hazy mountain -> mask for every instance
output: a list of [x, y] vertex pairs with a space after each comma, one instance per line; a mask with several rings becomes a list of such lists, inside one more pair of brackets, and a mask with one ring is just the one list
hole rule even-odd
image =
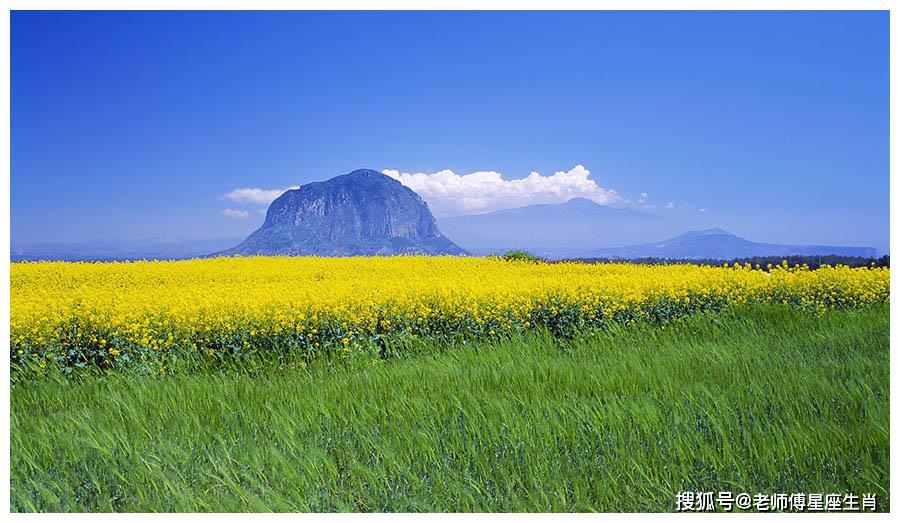
[[312, 183], [284, 193], [270, 205], [263, 225], [237, 246], [222, 252], [217, 255], [302, 255], [335, 256], [416, 254], [464, 254], [463, 250], [441, 234], [435, 221], [425, 202], [414, 192], [397, 181], [374, 170], [362, 169], [322, 182]]
[[441, 229], [462, 247], [475, 254], [485, 254], [514, 249], [525, 249], [539, 254], [552, 256], [580, 255], [597, 248], [619, 245], [624, 245], [653, 240], [685, 230], [674, 221], [657, 215], [628, 208], [618, 208], [601, 205], [585, 198], [574, 198], [564, 203], [532, 205], [482, 214], [439, 219]]
[[226, 248], [240, 240], [233, 238], [225, 238], [198, 240], [190, 240], [170, 238], [146, 238], [133, 240], [91, 240], [69, 243], [55, 243], [51, 242], [18, 244], [11, 245], [11, 261], [112, 261], [170, 259], [184, 259], [204, 256], [210, 252]]
[[824, 255], [832, 254], [846, 256], [874, 257], [877, 249], [869, 247], [824, 246], [820, 245], [788, 245], [760, 243], [747, 240], [718, 228], [704, 230], [689, 232], [666, 241], [621, 247], [604, 248], [593, 251], [592, 256], [629, 259], [648, 257], [678, 259], [730, 259], [760, 256]]

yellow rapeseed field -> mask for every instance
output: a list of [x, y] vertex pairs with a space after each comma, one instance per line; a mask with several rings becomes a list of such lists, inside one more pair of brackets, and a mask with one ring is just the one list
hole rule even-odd
[[631, 264], [531, 263], [489, 258], [446, 257], [308, 258], [223, 258], [198, 260], [121, 263], [13, 263], [11, 270], [11, 355], [13, 362], [66, 365], [93, 363], [110, 366], [147, 359], [179, 349], [220, 357], [248, 351], [333, 351], [346, 353], [388, 337], [488, 336], [543, 327], [562, 334], [612, 319], [629, 322], [646, 318], [662, 320], [695, 310], [748, 302], [778, 302], [820, 311], [888, 301], [889, 269], [826, 267], [816, 270], [782, 267], [769, 271], [746, 267], [652, 266]]

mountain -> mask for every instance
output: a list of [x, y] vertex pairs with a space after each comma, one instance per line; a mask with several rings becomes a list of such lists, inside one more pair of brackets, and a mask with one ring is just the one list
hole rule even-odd
[[436, 222], [424, 201], [414, 192], [397, 181], [377, 171], [361, 169], [323, 182], [311, 183], [280, 195], [268, 208], [264, 224], [237, 246], [215, 255], [357, 256], [412, 254], [466, 254], [463, 250], [439, 232]]
[[513, 249], [525, 249], [540, 255], [554, 257], [583, 255], [595, 249], [612, 245], [624, 245], [656, 239], [685, 230], [672, 220], [650, 213], [628, 208], [619, 208], [602, 205], [586, 198], [574, 198], [564, 203], [532, 205], [482, 214], [438, 219], [441, 229], [468, 251], [478, 254], [488, 254]]
[[655, 258], [684, 259], [715, 259], [724, 260], [763, 256], [820, 255], [832, 255], [871, 257], [876, 256], [876, 249], [869, 247], [854, 247], [807, 245], [788, 245], [760, 243], [747, 240], [718, 228], [689, 232], [666, 241], [621, 247], [604, 248], [593, 251], [592, 256], [629, 259], [650, 257]]
[[[605, 206], [584, 198], [574, 198], [564, 203], [533, 205], [481, 214], [439, 219], [440, 228], [468, 251], [479, 255], [499, 253], [514, 249], [523, 249], [539, 256], [552, 259], [601, 257], [620, 258], [637, 258], [648, 257], [694, 259], [730, 259], [757, 256], [818, 255], [831, 254], [868, 257], [876, 255], [875, 248], [810, 245], [784, 245], [752, 242], [712, 226], [714, 218], [707, 213], [687, 210], [663, 210], [663, 216], [634, 209]], [[675, 236], [690, 229], [698, 230]], [[663, 242], [657, 239], [668, 237], [672, 238]]]
[[51, 242], [37, 243], [18, 243], [11, 246], [10, 257], [11, 261], [118, 261], [186, 259], [204, 256], [212, 251], [224, 249], [234, 244], [239, 238], [186, 239], [180, 238], [144, 238], [142, 239], [99, 239], [76, 242], [55, 243]]

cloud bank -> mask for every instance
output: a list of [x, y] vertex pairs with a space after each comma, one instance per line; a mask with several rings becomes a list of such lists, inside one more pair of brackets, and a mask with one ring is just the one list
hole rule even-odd
[[[221, 199], [231, 201], [240, 204], [244, 204], [248, 206], [259, 207], [256, 211], [261, 215], [265, 216], [267, 208], [273, 201], [287, 191], [300, 188], [297, 186], [291, 186], [286, 188], [267, 189], [257, 188], [236, 188], [223, 195]], [[241, 219], [245, 219], [250, 216], [250, 212], [246, 210], [227, 208], [220, 211], [221, 215], [231, 218]]]
[[221, 211], [221, 214], [227, 217], [241, 219], [245, 219], [249, 217], [249, 212], [243, 210], [239, 210], [227, 208]]
[[480, 213], [534, 204], [561, 203], [576, 197], [587, 198], [602, 204], [617, 203], [623, 199], [613, 190], [601, 187], [589, 177], [590, 171], [580, 164], [568, 171], [559, 171], [546, 177], [534, 171], [527, 177], [519, 179], [504, 179], [501, 173], [493, 171], [481, 171], [459, 175], [450, 170], [443, 170], [433, 173], [409, 173], [387, 168], [383, 173], [399, 181], [419, 194], [428, 204], [434, 214], [438, 216], [450, 216]]
[[223, 198], [234, 202], [268, 206], [273, 201], [282, 194], [287, 191], [299, 188], [299, 186], [292, 186], [285, 188], [268, 189], [256, 188], [235, 188], [223, 196]]

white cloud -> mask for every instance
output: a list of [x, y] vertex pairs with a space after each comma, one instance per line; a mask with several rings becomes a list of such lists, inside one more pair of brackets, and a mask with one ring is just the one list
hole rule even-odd
[[703, 212], [703, 213], [707, 212], [707, 209], [705, 208], [699, 208], [698, 210], [699, 212]]
[[672, 202], [668, 202], [665, 206], [666, 209], [670, 209], [674, 208], [674, 203]]
[[293, 186], [286, 188], [266, 189], [258, 188], [235, 188], [223, 196], [223, 198], [234, 202], [245, 203], [267, 206], [286, 191], [299, 188], [298, 186]]
[[645, 203], [648, 195], [649, 194], [645, 192], [641, 192], [640, 195], [638, 202], [639, 203]]
[[504, 179], [501, 173], [493, 171], [482, 171], [459, 175], [450, 170], [443, 170], [433, 173], [406, 173], [386, 168], [383, 173], [399, 181], [416, 192], [425, 200], [436, 215], [445, 216], [479, 213], [533, 204], [560, 203], [576, 197], [588, 198], [602, 204], [619, 203], [623, 199], [613, 190], [600, 187], [595, 181], [589, 178], [590, 171], [580, 164], [568, 171], [559, 171], [547, 177], [533, 171], [529, 176], [519, 179]]
[[241, 219], [245, 219], [249, 217], [249, 212], [243, 210], [239, 210], [227, 208], [221, 211], [222, 215], [232, 218]]

